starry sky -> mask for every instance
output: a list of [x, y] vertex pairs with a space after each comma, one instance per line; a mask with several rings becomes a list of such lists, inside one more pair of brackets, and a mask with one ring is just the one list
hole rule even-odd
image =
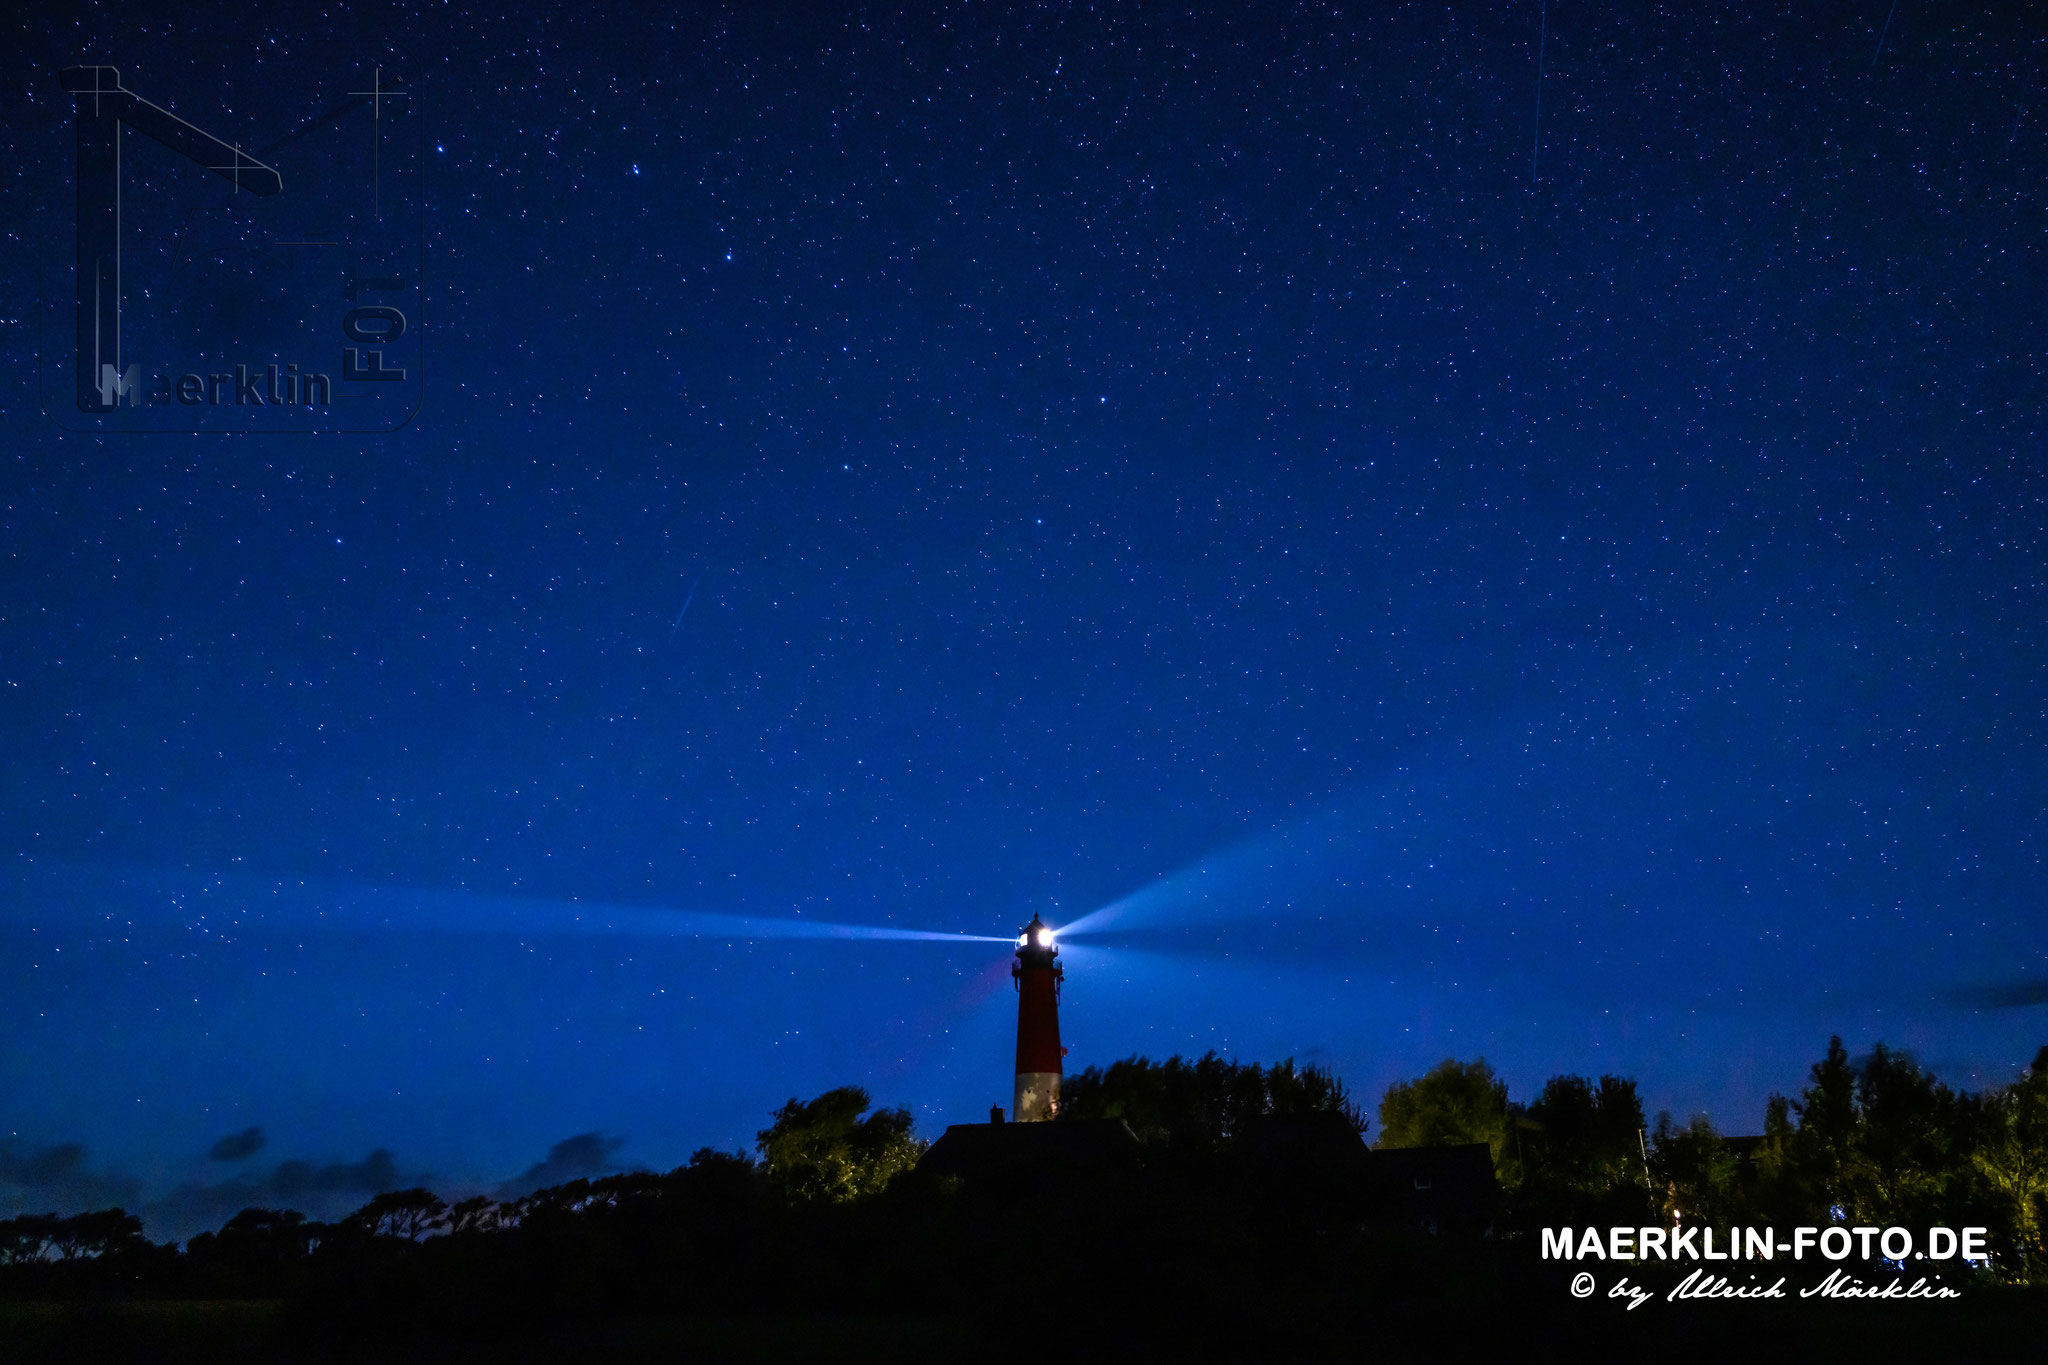
[[[1523, 1099], [1557, 1071], [1635, 1075], [1649, 1104], [1746, 1132], [1836, 1034], [1905, 1046], [1955, 1085], [2003, 1084], [2048, 1040], [2041, 424], [2048, 22], [2025, 6], [1797, 5], [737, 6], [666, 11], [252, 6], [162, 13], [66, 2], [8, 21], [0, 446], [0, 1195], [16, 1206], [119, 1197], [195, 1226], [246, 1193], [305, 1205], [405, 1176], [470, 1187], [747, 1144], [780, 1101], [850, 1082], [912, 1109], [926, 1137], [1008, 1099], [1014, 1005], [1004, 939], [1033, 914], [1073, 925], [1063, 1021], [1071, 1067], [1181, 1050], [1330, 1065], [1366, 1098], [1448, 1056], [1487, 1056]], [[42, 410], [36, 292], [70, 251], [71, 105], [54, 71], [89, 60], [253, 143], [370, 70], [406, 81], [425, 131], [425, 393], [417, 419], [389, 435], [69, 433]]]

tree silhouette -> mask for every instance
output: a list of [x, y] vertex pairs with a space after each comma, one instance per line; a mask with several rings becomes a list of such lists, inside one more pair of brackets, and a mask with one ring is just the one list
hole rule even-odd
[[1855, 1071], [1838, 1035], [1831, 1038], [1824, 1058], [1810, 1069], [1810, 1082], [1795, 1105], [1800, 1121], [1794, 1151], [1799, 1178], [1827, 1209], [1842, 1206], [1849, 1196], [1848, 1186], [1853, 1173], [1857, 1121]]
[[1878, 1043], [1857, 1076], [1858, 1121], [1854, 1146], [1856, 1157], [1848, 1184], [1852, 1210], [1858, 1221], [1882, 1225], [1925, 1220], [1939, 1213], [1932, 1205], [1954, 1171], [1948, 1158], [1956, 1147], [1971, 1144], [1965, 1119], [1952, 1092], [1923, 1070], [1908, 1055]]
[[881, 1109], [868, 1113], [871, 1102], [868, 1093], [859, 1087], [841, 1087], [805, 1103], [794, 1097], [776, 1112], [772, 1126], [757, 1133], [757, 1143], [769, 1182], [792, 1202], [841, 1202], [877, 1192], [897, 1175], [914, 1167], [925, 1146], [912, 1137], [912, 1119], [905, 1108]]
[[451, 1236], [472, 1232], [479, 1232], [496, 1225], [500, 1206], [488, 1196], [476, 1195], [457, 1202], [449, 1210], [448, 1226]]
[[1268, 1067], [1225, 1060], [1212, 1051], [1193, 1061], [1177, 1055], [1160, 1064], [1136, 1055], [1105, 1067], [1091, 1067], [1062, 1082], [1061, 1120], [1123, 1119], [1143, 1139], [1191, 1149], [1213, 1149], [1241, 1134], [1249, 1122], [1264, 1117], [1330, 1112], [1340, 1114], [1360, 1133], [1367, 1125], [1339, 1079], [1313, 1064], [1298, 1067], [1291, 1059]]
[[23, 1214], [0, 1222], [0, 1264], [24, 1264], [41, 1260], [52, 1243], [63, 1220], [55, 1213], [43, 1214]]
[[84, 1213], [60, 1220], [52, 1240], [61, 1259], [69, 1261], [85, 1257], [110, 1255], [143, 1243], [142, 1219], [119, 1208]]
[[1482, 1058], [1466, 1064], [1449, 1058], [1418, 1080], [1390, 1085], [1379, 1107], [1380, 1133], [1379, 1146], [1397, 1148], [1487, 1142], [1498, 1169], [1506, 1159], [1510, 1124], [1507, 1086]]
[[1741, 1199], [1738, 1155], [1704, 1115], [1697, 1115], [1681, 1128], [1667, 1111], [1658, 1117], [1649, 1160], [1662, 1213], [1673, 1218], [1725, 1228], [1738, 1221]]
[[25, 1264], [46, 1260], [52, 1252], [59, 1261], [68, 1262], [103, 1257], [148, 1247], [140, 1218], [118, 1207], [73, 1215], [31, 1214], [0, 1221], [0, 1264]]
[[446, 1223], [447, 1204], [424, 1187], [381, 1193], [343, 1220], [374, 1236], [397, 1237], [415, 1242]]
[[1993, 1107], [1994, 1121], [1986, 1142], [1973, 1156], [1977, 1169], [2011, 1206], [2019, 1254], [2024, 1266], [2022, 1275], [2048, 1276], [2048, 1246], [2044, 1246], [2044, 1235], [2048, 1235], [2048, 1047], [2041, 1048], [2026, 1077], [1997, 1096]]
[[1536, 1206], [1553, 1210], [1553, 1216], [1614, 1222], [1643, 1207], [1650, 1193], [1645, 1165], [1642, 1109], [1634, 1081], [1605, 1074], [1596, 1083], [1575, 1074], [1553, 1077], [1525, 1112], [1522, 1177]]

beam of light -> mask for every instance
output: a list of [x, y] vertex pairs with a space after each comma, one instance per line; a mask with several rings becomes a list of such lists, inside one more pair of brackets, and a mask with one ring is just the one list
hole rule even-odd
[[45, 863], [39, 871], [66, 894], [34, 896], [39, 920], [68, 915], [109, 922], [107, 890], [118, 889], [123, 906], [117, 920], [137, 927], [154, 919], [217, 936], [249, 931], [427, 932], [494, 935], [691, 937], [742, 940], [823, 940], [1014, 943], [1011, 936], [810, 919], [801, 915], [775, 916], [476, 892], [259, 879], [241, 875], [197, 875], [180, 870], [65, 867]]
[[1291, 909], [1296, 894], [1305, 899], [1346, 883], [1346, 873], [1359, 866], [1370, 851], [1370, 841], [1350, 801], [1210, 854], [1056, 929], [1061, 940], [1111, 931], [1241, 918]]
[[[1628, 776], [1596, 767], [1582, 750], [1559, 754], [1557, 737], [1542, 732], [1532, 714], [1505, 713], [1467, 734], [1447, 736], [1414, 751], [1374, 779], [1333, 795], [1317, 808], [1213, 851], [1057, 929], [1063, 938], [1137, 929], [1187, 931], [1225, 922], [1339, 919], [1364, 931], [1455, 911], [1468, 918], [1499, 920], [1502, 907], [1530, 905], [1555, 888], [1572, 896], [1619, 890], [1624, 880], [1641, 891], [1655, 875], [1631, 859], [1647, 838], [1637, 827], [1648, 812], [1669, 814], [1671, 791], [1634, 784], [1642, 799], [1632, 804], [1616, 799]], [[1604, 815], [1599, 823], [1565, 818], [1573, 797]]]
[[382, 922], [395, 927], [500, 933], [672, 936], [754, 940], [781, 939], [1010, 943], [1010, 937], [781, 917], [600, 903], [441, 893], [377, 897], [402, 901]]

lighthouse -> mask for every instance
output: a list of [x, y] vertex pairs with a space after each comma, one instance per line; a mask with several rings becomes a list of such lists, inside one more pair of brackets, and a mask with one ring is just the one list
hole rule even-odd
[[919, 1169], [973, 1183], [1039, 1189], [1082, 1172], [1129, 1169], [1139, 1159], [1140, 1142], [1123, 1118], [1095, 1119], [1068, 1117], [1049, 1123], [1060, 1114], [1060, 1090], [1065, 1050], [1060, 1041], [1058, 1010], [1063, 974], [1053, 929], [1035, 916], [1017, 938], [1012, 973], [1019, 997], [1013, 1122], [1005, 1122], [1001, 1106], [992, 1107], [988, 1123], [951, 1124], [920, 1158]]
[[1027, 1122], [1053, 1119], [1058, 1111], [1063, 1054], [1058, 1023], [1058, 1005], [1063, 974], [1052, 929], [1035, 916], [1019, 937], [1012, 973], [1019, 997], [1013, 1121]]

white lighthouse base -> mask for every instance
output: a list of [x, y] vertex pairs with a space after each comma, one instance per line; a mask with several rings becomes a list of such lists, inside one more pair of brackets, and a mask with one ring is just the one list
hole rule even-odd
[[1058, 1109], [1061, 1072], [1018, 1072], [1011, 1121], [1024, 1122], [1048, 1120], [1055, 1117]]

